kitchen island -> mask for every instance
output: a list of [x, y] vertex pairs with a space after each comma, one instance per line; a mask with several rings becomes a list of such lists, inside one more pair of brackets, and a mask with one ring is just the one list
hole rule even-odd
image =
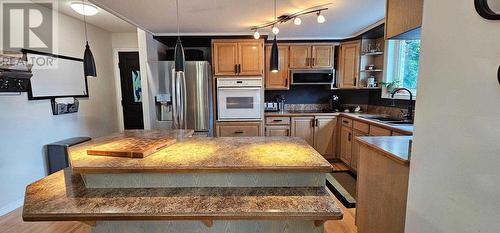
[[23, 215], [24, 221], [81, 221], [93, 225], [93, 232], [240, 232], [244, 233], [263, 232], [311, 232], [318, 233], [323, 232], [323, 221], [341, 219], [342, 213], [331, 194], [325, 187], [325, 174], [332, 170], [331, 165], [303, 140], [297, 138], [279, 137], [216, 138], [194, 138], [178, 137], [176, 143], [143, 159], [86, 155], [86, 149], [98, 143], [97, 139], [70, 149], [71, 168], [58, 172], [32, 184], [27, 187]]

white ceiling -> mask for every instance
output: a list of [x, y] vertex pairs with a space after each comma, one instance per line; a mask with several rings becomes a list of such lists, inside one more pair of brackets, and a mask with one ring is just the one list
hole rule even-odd
[[[91, 24], [101, 28], [107, 31], [115, 33], [126, 32], [136, 32], [136, 26], [129, 23], [102, 9], [99, 9], [98, 13], [93, 16], [87, 16], [86, 18], [87, 22]], [[78, 19], [83, 20], [83, 16], [71, 9], [70, 4], [75, 0], [56, 0], [57, 2], [58, 11], [64, 14]]]
[[[314, 6], [328, 3], [332, 3], [324, 14], [327, 20], [325, 24], [317, 24], [315, 14], [303, 17], [303, 23], [299, 26], [294, 25], [292, 20], [279, 26], [280, 30], [279, 39], [340, 39], [347, 38], [382, 19], [385, 14], [385, 0], [277, 0], [278, 9], [276, 15], [289, 14]], [[233, 35], [252, 34], [249, 27], [273, 20], [273, 0], [179, 0], [181, 34], [188, 35]], [[131, 0], [90, 0], [95, 4], [155, 35], [168, 35], [175, 34], [177, 30], [176, 23], [175, 0], [149, 0], [145, 1]]]

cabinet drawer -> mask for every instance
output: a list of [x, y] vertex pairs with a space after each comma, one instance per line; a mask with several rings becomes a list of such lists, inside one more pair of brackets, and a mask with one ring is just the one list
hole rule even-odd
[[289, 125], [290, 123], [290, 118], [288, 117], [266, 117], [266, 125]]
[[343, 118], [345, 117], [341, 118], [341, 122], [342, 126], [346, 126], [347, 127], [352, 128], [353, 122], [351, 119], [347, 118]]
[[290, 136], [290, 130], [289, 126], [281, 125], [275, 125], [273, 126], [266, 126], [265, 129], [265, 136], [272, 136], [270, 137], [278, 136], [287, 137], [285, 136]]
[[371, 125], [370, 126], [370, 130], [369, 134], [372, 136], [391, 136], [391, 131], [387, 129], [382, 128]]
[[261, 123], [257, 122], [225, 122], [223, 123], [218, 123], [217, 128], [217, 136], [220, 137], [244, 137], [261, 136], [262, 134], [262, 128]]
[[366, 123], [361, 122], [357, 121], [353, 121], [353, 128], [361, 132], [368, 134], [369, 132], [369, 125]]

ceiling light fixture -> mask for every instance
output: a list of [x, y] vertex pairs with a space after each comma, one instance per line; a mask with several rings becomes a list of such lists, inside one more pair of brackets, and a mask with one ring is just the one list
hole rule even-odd
[[253, 35], [255, 39], [259, 39], [260, 38], [260, 34], [257, 29], [256, 31], [255, 29], [254, 35]]
[[317, 14], [317, 22], [319, 23], [323, 23], [327, 20], [325, 18], [321, 13], [321, 11], [318, 11]]
[[[84, 23], [85, 37], [86, 43], [85, 48], [83, 61], [84, 69], [84, 73], [85, 77], [97, 77], [95, 61], [89, 45], [88, 43], [87, 30], [86, 15], [86, 11], [85, 13], [86, 8], [84, 7], [83, 15], [84, 19]], [[85, 6], [85, 1], [83, 3]]]
[[275, 26], [273, 26], [272, 29], [272, 33], [276, 35], [279, 33], [279, 28]]
[[177, 34], [178, 36], [175, 48], [174, 60], [175, 66], [175, 72], [184, 72], [185, 58], [184, 54], [184, 50], [180, 39], [179, 12], [178, 0], [176, 0], [176, 9], [177, 29]]
[[282, 15], [277, 17], [275, 16], [273, 21], [264, 23], [259, 25], [253, 26], [250, 29], [253, 31], [264, 28], [271, 28], [271, 30], [275, 35], [279, 33], [278, 25], [293, 20], [295, 25], [301, 25], [302, 21], [301, 16], [313, 14], [317, 15], [317, 23], [323, 23], [326, 21], [325, 17], [320, 13], [329, 9], [326, 7], [332, 3], [329, 3], [321, 5], [315, 6], [292, 14], [286, 15]]
[[297, 25], [301, 25], [302, 21], [301, 18], [297, 17], [294, 19], [294, 24]]
[[76, 12], [82, 15], [91, 16], [96, 15], [98, 12], [98, 8], [95, 6], [91, 4], [85, 3], [87, 2], [72, 2], [70, 5], [71, 8]]
[[[277, 73], [279, 70], [279, 53], [276, 36], [279, 32], [279, 29], [274, 25], [272, 29], [273, 33], [275, 34], [274, 37], [273, 43], [271, 48], [270, 61], [270, 71], [273, 73]], [[276, 21], [277, 18], [276, 17], [277, 5], [276, 0], [274, 0], [274, 20]]]

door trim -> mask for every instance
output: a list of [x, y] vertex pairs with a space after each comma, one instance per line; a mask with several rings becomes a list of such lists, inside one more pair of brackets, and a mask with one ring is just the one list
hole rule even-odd
[[139, 48], [114, 48], [113, 51], [113, 61], [115, 88], [117, 109], [118, 127], [119, 131], [124, 131], [124, 124], [123, 107], [121, 103], [122, 99], [121, 86], [121, 82], [119, 64], [119, 52], [139, 52]]

